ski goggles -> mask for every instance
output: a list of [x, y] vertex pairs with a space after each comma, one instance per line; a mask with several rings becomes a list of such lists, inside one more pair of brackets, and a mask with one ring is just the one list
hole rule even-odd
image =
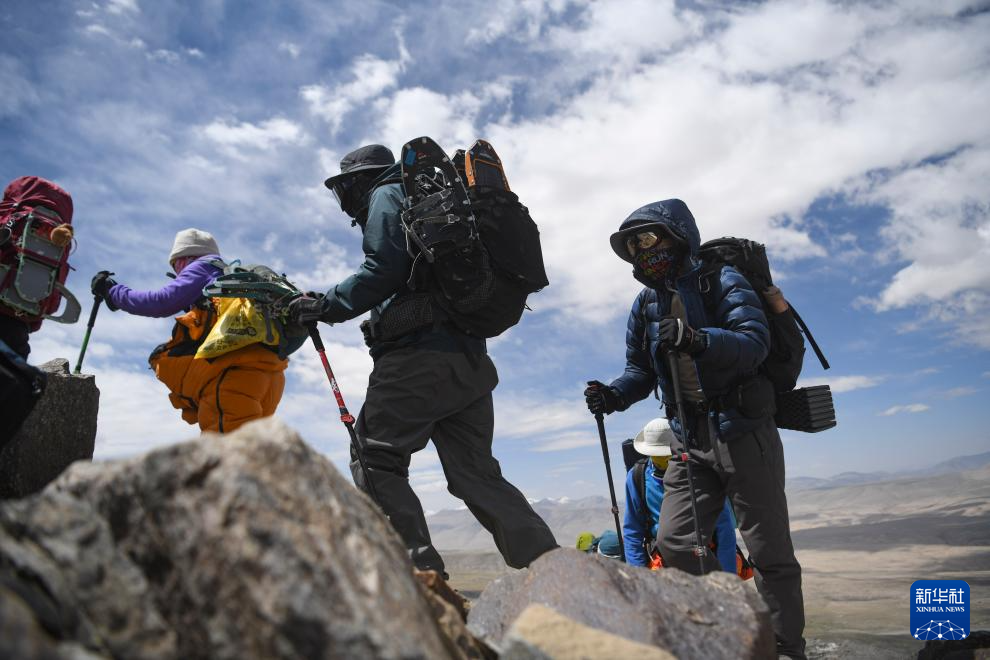
[[626, 237], [625, 242], [625, 246], [630, 257], [636, 257], [637, 253], [654, 247], [660, 243], [668, 239], [676, 242], [681, 242], [670, 230], [662, 226], [658, 227], [654, 226], [651, 230], [639, 232]]
[[667, 236], [651, 231], [647, 232], [642, 232], [628, 236], [625, 240], [625, 245], [628, 253], [631, 257], [635, 257], [638, 252], [653, 247]]

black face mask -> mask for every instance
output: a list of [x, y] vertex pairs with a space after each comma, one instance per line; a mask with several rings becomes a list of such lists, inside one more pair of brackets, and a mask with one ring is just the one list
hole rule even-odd
[[360, 223], [359, 216], [366, 213], [371, 185], [377, 176], [377, 172], [372, 174], [359, 173], [334, 185], [332, 191], [338, 202], [343, 212]]

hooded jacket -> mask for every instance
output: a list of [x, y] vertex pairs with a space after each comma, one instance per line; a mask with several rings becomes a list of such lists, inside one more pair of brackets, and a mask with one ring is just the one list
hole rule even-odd
[[[702, 266], [697, 257], [701, 241], [696, 221], [682, 200], [672, 199], [648, 204], [633, 212], [621, 225], [611, 244], [619, 255], [626, 236], [662, 226], [688, 246], [690, 269], [678, 276], [673, 284], [684, 304], [688, 325], [707, 334], [708, 347], [693, 358], [703, 393], [709, 401], [727, 394], [744, 381], [754, 376], [769, 352], [770, 336], [767, 321], [757, 294], [743, 276], [731, 266], [723, 266], [720, 272], [704, 277]], [[626, 367], [624, 373], [609, 385], [619, 394], [619, 411], [647, 397], [658, 384], [668, 411], [675, 411], [675, 398], [668, 367], [659, 349], [659, 327], [661, 318], [671, 313], [672, 293], [665, 287], [657, 288], [634, 271], [634, 276], [646, 285], [634, 301], [627, 324], [626, 343]], [[737, 407], [726, 407], [719, 411], [719, 434], [726, 440], [762, 425], [766, 418], [747, 418]], [[670, 414], [673, 430], [680, 433], [682, 425]]]
[[[383, 172], [370, 192], [366, 222], [359, 223], [363, 232], [364, 261], [356, 272], [328, 291], [323, 301], [323, 320], [331, 324], [356, 318], [374, 309], [379, 316], [395, 298], [409, 292], [406, 284], [412, 265], [400, 216], [405, 195], [401, 183], [394, 183], [401, 171], [399, 165], [394, 165]], [[486, 353], [485, 341], [465, 334], [448, 325], [413, 332], [394, 341], [376, 344], [370, 349], [373, 359], [394, 348], [414, 345], [418, 348], [448, 351], [468, 350], [476, 355]]]

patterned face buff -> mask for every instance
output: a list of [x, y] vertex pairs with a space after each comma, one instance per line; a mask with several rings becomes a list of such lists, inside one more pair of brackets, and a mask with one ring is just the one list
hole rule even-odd
[[638, 252], [634, 257], [634, 264], [646, 278], [660, 283], [671, 274], [678, 260], [678, 251], [672, 248], [667, 248], [656, 245]]

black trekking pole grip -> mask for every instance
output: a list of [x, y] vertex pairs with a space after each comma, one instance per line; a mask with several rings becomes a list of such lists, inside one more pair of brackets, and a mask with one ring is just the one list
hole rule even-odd
[[374, 502], [381, 508], [381, 502], [378, 497], [377, 492], [370, 476], [364, 457], [364, 446], [354, 429], [354, 418], [348, 411], [326, 354], [325, 347], [315, 322], [307, 326], [308, 333], [319, 355], [339, 408], [340, 418], [349, 434], [353, 451], [356, 456], [369, 494]]
[[90, 338], [100, 306], [103, 301], [102, 297], [98, 295], [94, 295], [94, 302], [87, 325], [87, 329], [84, 338], [79, 356], [74, 369], [74, 374], [80, 374], [83, 361], [88, 345]]
[[680, 422], [682, 441], [684, 445], [684, 451], [680, 457], [681, 461], [685, 463], [686, 467], [692, 513], [695, 528], [696, 544], [695, 553], [699, 560], [700, 575], [705, 575], [704, 558], [706, 553], [700, 528], [697, 506], [697, 500], [689, 451], [687, 425], [680, 379], [678, 358], [676, 351], [668, 349], [667, 353], [669, 369], [673, 386], [678, 417]]
[[611, 499], [611, 511], [613, 516], [622, 558], [625, 562], [624, 543], [623, 536], [618, 514], [618, 509], [610, 463], [610, 459], [608, 450], [604, 425], [604, 418], [602, 413], [596, 413], [595, 417], [601, 443], [610, 495]]

